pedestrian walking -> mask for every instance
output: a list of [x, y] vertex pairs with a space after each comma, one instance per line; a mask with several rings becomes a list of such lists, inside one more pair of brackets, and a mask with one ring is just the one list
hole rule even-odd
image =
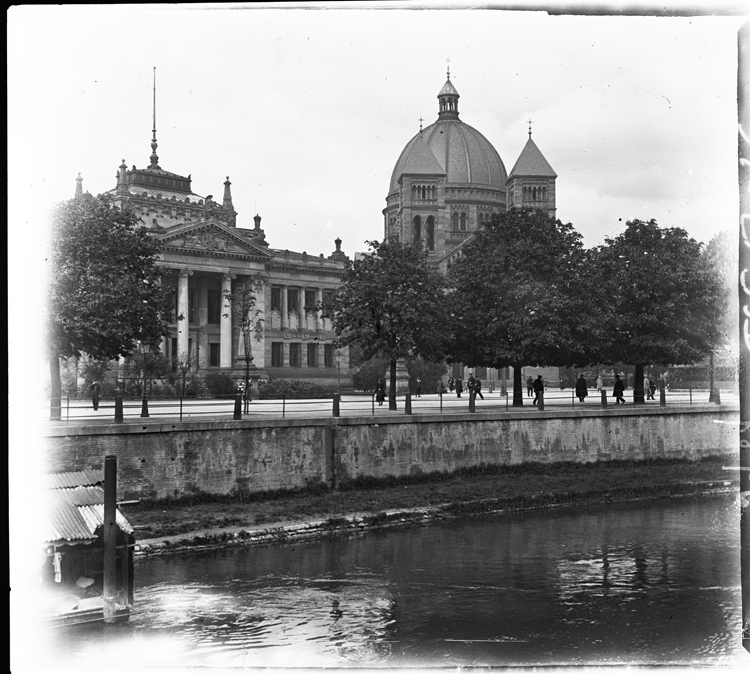
[[101, 385], [99, 381], [94, 381], [90, 386], [90, 394], [92, 399], [92, 403], [94, 411], [98, 411], [100, 397], [101, 395]]
[[482, 384], [481, 380], [478, 378], [476, 378], [475, 383], [475, 396], [479, 396], [483, 401], [484, 399], [482, 392], [481, 393]]
[[657, 388], [656, 384], [653, 379], [649, 378], [649, 399], [651, 400], [655, 400], [655, 393]]
[[421, 397], [421, 378], [417, 377], [415, 389], [416, 397]]
[[625, 404], [624, 393], [624, 384], [617, 373], [615, 376], [615, 381], [613, 391], [613, 397], [615, 397], [615, 404]]
[[453, 377], [450, 377], [448, 381], [448, 388], [451, 394], [454, 390], [455, 386], [455, 382]]
[[585, 402], [585, 398], [589, 395], [588, 394], [587, 384], [583, 374], [580, 374], [578, 380], [576, 381], [575, 394], [578, 398], [581, 403]]
[[596, 386], [597, 392], [601, 392], [601, 391], [603, 387], [603, 378], [600, 374], [597, 378], [596, 382]]
[[455, 381], [455, 389], [457, 394], [457, 398], [461, 398], [461, 394], [463, 391], [463, 383], [461, 379], [457, 378]]
[[443, 394], [445, 389], [442, 379], [438, 379], [438, 381], [436, 387], [436, 393], [439, 395]]
[[385, 382], [382, 377], [378, 379], [376, 389], [376, 400], [381, 407], [385, 399]]
[[533, 380], [532, 385], [534, 396], [533, 405], [537, 405], [539, 399], [544, 390], [544, 382], [541, 375], [538, 375], [536, 380]]
[[646, 400], [654, 399], [652, 395], [651, 388], [651, 382], [648, 376], [645, 376], [643, 382], [643, 389], [644, 395]]
[[534, 388], [534, 381], [530, 375], [527, 379], [526, 383], [527, 387], [527, 396], [530, 397], [533, 395]]

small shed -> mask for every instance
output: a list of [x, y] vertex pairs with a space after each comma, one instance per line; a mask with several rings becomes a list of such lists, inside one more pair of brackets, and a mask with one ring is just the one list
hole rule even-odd
[[[103, 619], [104, 601], [105, 538], [104, 534], [105, 502], [104, 471], [81, 471], [45, 475], [45, 491], [46, 501], [44, 514], [43, 551], [41, 574], [42, 585], [51, 591], [54, 607], [46, 618], [54, 623], [73, 623]], [[116, 533], [114, 537], [116, 550], [113, 581], [115, 610], [118, 620], [127, 619], [133, 600], [134, 530], [118, 507], [115, 511]]]

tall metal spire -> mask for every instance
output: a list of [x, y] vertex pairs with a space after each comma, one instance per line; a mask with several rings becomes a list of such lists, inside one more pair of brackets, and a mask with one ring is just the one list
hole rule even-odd
[[156, 136], [156, 68], [153, 66], [153, 116], [152, 139], [151, 143], [152, 153], [150, 159], [151, 162], [149, 168], [160, 169], [158, 162], [158, 156], [156, 152], [158, 146]]
[[531, 138], [532, 132], [532, 120], [530, 119], [528, 120], [529, 128], [528, 132], [529, 138]]

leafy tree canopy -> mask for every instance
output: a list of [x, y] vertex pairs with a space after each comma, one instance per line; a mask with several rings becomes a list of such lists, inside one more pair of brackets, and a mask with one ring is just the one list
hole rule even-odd
[[83, 352], [96, 359], [113, 359], [131, 354], [138, 340], [154, 345], [164, 333], [169, 313], [167, 301], [161, 287], [161, 273], [156, 264], [158, 244], [145, 227], [138, 226], [133, 213], [112, 208], [98, 199], [88, 196], [63, 202], [56, 208], [53, 224], [50, 283], [48, 309], [50, 347], [53, 358], [76, 356]]
[[629, 364], [660, 363], [684, 364], [698, 361], [708, 353], [715, 339], [716, 306], [722, 292], [720, 279], [707, 256], [703, 254], [702, 245], [680, 228], [662, 228], [652, 219], [647, 222], [639, 220], [628, 221], [624, 232], [612, 239], [608, 238], [596, 251], [597, 266], [603, 272], [602, 283], [606, 288], [611, 308], [609, 348], [605, 358], [607, 362], [622, 361]]
[[590, 264], [580, 236], [571, 225], [549, 217], [544, 213], [527, 209], [512, 209], [506, 213], [494, 216], [464, 248], [463, 255], [449, 270], [449, 284], [453, 290], [449, 298], [452, 340], [450, 358], [470, 366], [515, 367], [531, 364], [542, 366], [584, 364], [593, 360], [603, 335], [599, 295], [589, 273]]
[[393, 362], [401, 358], [420, 356], [426, 360], [437, 361], [444, 357], [445, 310], [444, 283], [443, 277], [427, 264], [427, 255], [419, 247], [393, 240], [385, 242], [368, 242], [372, 253], [349, 264], [343, 276], [341, 286], [330, 307], [323, 308], [333, 314], [333, 324], [340, 346], [355, 344], [361, 348], [362, 357], [367, 360], [378, 355]]

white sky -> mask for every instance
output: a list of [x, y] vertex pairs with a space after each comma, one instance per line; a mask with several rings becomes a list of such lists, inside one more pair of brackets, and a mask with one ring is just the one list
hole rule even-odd
[[743, 19], [735, 14], [683, 17], [551, 16], [539, 11], [513, 12], [461, 8], [408, 10], [296, 9], [173, 5], [169, 6], [21, 7], [9, 11], [9, 138], [11, 197], [21, 194], [41, 209], [73, 196], [77, 172], [93, 195], [113, 188], [119, 163], [146, 167], [151, 153], [153, 67], [157, 67], [157, 135], [161, 168], [184, 175], [192, 174], [194, 192], [221, 200], [225, 176], [230, 176], [239, 226], [251, 228], [257, 211], [271, 247], [330, 255], [337, 235], [349, 255], [383, 235], [382, 212], [393, 167], [407, 141], [418, 131], [420, 115], [428, 125], [437, 119], [437, 94], [445, 80], [447, 58], [460, 99], [460, 118], [483, 133], [499, 152], [509, 173], [527, 138], [527, 120], [533, 119], [533, 138], [557, 173], [558, 217], [573, 224], [590, 247], [623, 230], [626, 219], [655, 217], [661, 226], [680, 226], [703, 242], [737, 222], [736, 32]]

